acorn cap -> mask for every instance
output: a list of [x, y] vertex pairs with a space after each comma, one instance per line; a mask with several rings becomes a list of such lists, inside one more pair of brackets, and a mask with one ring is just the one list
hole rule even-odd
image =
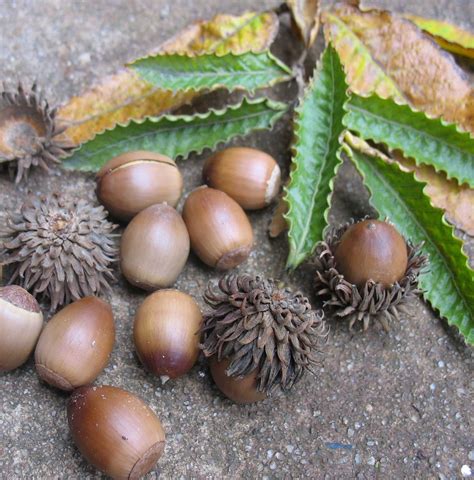
[[351, 330], [357, 322], [362, 322], [363, 330], [366, 331], [372, 321], [379, 321], [387, 332], [390, 322], [399, 318], [399, 313], [405, 311], [406, 304], [421, 291], [418, 288], [418, 276], [428, 264], [427, 256], [421, 252], [421, 245], [413, 246], [410, 242], [406, 243], [408, 256], [406, 271], [400, 280], [392, 285], [385, 286], [370, 280], [361, 285], [357, 286], [347, 281], [344, 276], [337, 268], [335, 253], [343, 234], [355, 223], [352, 221], [339, 228], [329, 228], [325, 240], [318, 243], [315, 249], [314, 260], [316, 271], [314, 287], [317, 296], [323, 301], [323, 305], [331, 314], [343, 319], [347, 319]]
[[10, 166], [16, 173], [16, 183], [27, 177], [29, 169], [34, 166], [38, 166], [48, 171], [51, 165], [60, 163], [60, 158], [64, 157], [74, 146], [63, 139], [59, 141], [58, 136], [64, 132], [65, 128], [58, 127], [55, 120], [56, 110], [51, 108], [46, 100], [38, 90], [37, 85], [34, 83], [30, 91], [26, 91], [20, 83], [16, 91], [2, 91], [0, 95], [0, 163], [9, 162]]
[[0, 245], [0, 262], [7, 266], [11, 274], [10, 283], [18, 283], [37, 297], [42, 296], [50, 299], [53, 312], [59, 306], [89, 295], [96, 295], [110, 288], [109, 282], [115, 279], [110, 265], [116, 261], [117, 253], [113, 231], [117, 227], [106, 220], [107, 213], [102, 206], [96, 207], [83, 200], [67, 200], [56, 194], [47, 197], [29, 198], [23, 205], [18, 213], [12, 212], [7, 219], [7, 237]]
[[312, 371], [318, 360], [319, 348], [325, 343], [327, 332], [322, 311], [313, 311], [307, 298], [299, 292], [294, 293], [287, 288], [279, 289], [273, 280], [267, 280], [260, 276], [244, 275], [229, 275], [222, 278], [216, 286], [210, 283], [204, 297], [211, 310], [204, 316], [202, 349], [206, 357], [215, 357], [218, 362], [225, 359], [230, 361], [225, 373], [231, 377], [244, 377], [255, 371], [258, 391], [269, 394], [278, 387], [288, 392], [307, 370]]

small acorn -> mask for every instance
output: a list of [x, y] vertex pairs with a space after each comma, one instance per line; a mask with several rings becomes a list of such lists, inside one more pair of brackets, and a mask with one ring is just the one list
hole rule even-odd
[[97, 174], [97, 195], [100, 202], [110, 213], [114, 217], [123, 221], [128, 221], [141, 211], [154, 204], [166, 203], [173, 207], [178, 203], [183, 187], [183, 181], [182, 176], [174, 161], [170, 158], [153, 152], [141, 151], [131, 151], [118, 156], [107, 162]]
[[273, 280], [246, 274], [224, 276], [216, 286], [210, 282], [203, 298], [211, 309], [204, 316], [201, 347], [205, 356], [210, 358], [210, 369], [216, 384], [226, 396], [238, 403], [250, 403], [262, 400], [278, 389], [288, 393], [307, 371], [313, 372], [327, 336], [327, 332], [322, 311], [313, 311], [307, 298], [299, 292], [293, 293], [289, 288], [279, 288]]
[[115, 327], [111, 308], [109, 304], [96, 297], [90, 296], [77, 301], [65, 307], [51, 318], [45, 327], [39, 339], [35, 353], [35, 360], [37, 373], [44, 381], [57, 388], [68, 391], [94, 381], [107, 364], [115, 341]]
[[427, 257], [421, 253], [421, 246], [415, 247], [404, 239], [392, 224], [381, 221], [369, 219], [354, 223], [349, 223], [338, 229], [329, 230], [324, 242], [320, 242], [315, 249], [315, 259], [316, 273], [315, 284], [316, 294], [324, 301], [324, 305], [336, 316], [348, 319], [350, 329], [360, 320], [365, 331], [368, 327], [372, 319], [380, 322], [385, 330], [389, 330], [389, 323], [403, 311], [407, 302], [419, 292], [417, 285], [420, 272], [427, 265]]
[[134, 341], [138, 356], [147, 369], [153, 373], [160, 376], [163, 382], [181, 376], [191, 369], [196, 362], [199, 352], [200, 329], [202, 321], [202, 314], [197, 304], [191, 296], [177, 290], [168, 289], [155, 292], [146, 298], [136, 313], [134, 324]]
[[183, 211], [183, 218], [188, 229], [193, 251], [203, 262], [212, 267], [224, 270], [230, 269], [235, 267], [247, 259], [253, 247], [253, 233], [251, 225], [245, 213], [239, 205], [225, 193], [206, 186], [202, 186], [192, 191], [186, 200]]
[[165, 434], [160, 421], [153, 411], [140, 399], [134, 395], [122, 389], [110, 386], [85, 386], [74, 391], [68, 403], [67, 412], [69, 427], [74, 442], [86, 460], [107, 475], [115, 479], [135, 480], [140, 478], [152, 469], [163, 453], [165, 444]]
[[21, 287], [14, 285], [9, 286], [0, 287], [0, 372], [9, 371], [18, 367], [25, 363], [33, 350], [43, 327], [43, 316], [37, 301], [34, 297]]
[[131, 284], [146, 290], [153, 290], [170, 286], [174, 283], [184, 267], [189, 254], [190, 242], [188, 232], [182, 218], [175, 209], [165, 204], [157, 204], [147, 208], [134, 217], [125, 230], [121, 238], [120, 258], [122, 273]]
[[281, 171], [273, 157], [262, 151], [253, 148], [237, 147], [231, 147], [218, 152], [207, 159], [203, 169], [203, 180], [211, 187], [225, 192], [245, 209], [251, 210], [264, 208], [270, 204], [278, 194], [281, 183]]

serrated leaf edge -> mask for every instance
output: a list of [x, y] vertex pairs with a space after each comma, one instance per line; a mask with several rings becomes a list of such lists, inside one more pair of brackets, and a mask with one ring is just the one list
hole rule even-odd
[[[403, 173], [412, 175], [416, 182], [423, 184], [422, 193], [428, 200], [431, 207], [441, 213], [441, 220], [444, 225], [450, 229], [452, 238], [456, 240], [460, 245], [460, 253], [465, 259], [465, 265], [469, 271], [474, 273], [469, 264], [469, 259], [463, 247], [464, 245], [461, 238], [455, 235], [454, 227], [448, 222], [444, 213], [443, 210], [433, 205], [431, 198], [425, 191], [427, 183], [417, 178], [416, 172], [407, 172], [402, 170], [397, 162], [390, 162], [393, 164]], [[456, 327], [461, 335], [470, 345], [474, 345], [474, 328], [472, 328], [467, 336], [464, 335], [457, 324], [453, 322], [448, 318], [443, 316], [438, 308], [432, 305], [428, 298], [425, 297], [425, 292], [423, 292], [423, 298], [430, 303], [431, 307], [443, 318], [447, 321], [448, 325]], [[352, 149], [345, 141], [340, 148], [350, 158], [352, 163], [364, 181], [364, 185], [370, 193], [370, 197], [372, 197], [372, 192], [368, 185], [365, 182], [365, 177], [358, 167], [357, 163], [353, 159], [353, 154]], [[437, 250], [439, 255], [443, 260], [447, 271], [451, 272], [447, 266], [445, 261], [445, 257], [439, 250], [436, 244], [432, 243], [433, 247]], [[456, 286], [460, 297], [464, 297], [460, 293], [456, 282], [453, 282]], [[379, 156], [380, 160], [385, 161], [383, 157]], [[430, 239], [429, 235], [425, 235], [426, 239]], [[371, 156], [366, 152], [362, 152], [368, 156]]]
[[272, 80], [268, 83], [257, 88], [250, 89], [245, 86], [240, 84], [229, 87], [222, 83], [216, 83], [209, 87], [202, 87], [198, 88], [190, 87], [173, 89], [163, 87], [156, 85], [161, 90], [175, 92], [179, 91], [186, 93], [190, 91], [202, 92], [203, 91], [212, 91], [219, 88], [225, 88], [228, 92], [233, 92], [237, 90], [244, 90], [252, 93], [261, 88], [267, 88], [279, 83], [286, 81], [290, 81], [294, 76], [292, 69], [276, 56], [272, 54], [270, 50], [257, 53], [251, 51], [237, 54], [232, 52], [228, 52], [223, 54], [213, 53], [208, 53], [196, 55], [189, 55], [185, 52], [173, 53], [174, 54], [160, 53], [153, 55], [149, 55], [136, 59], [131, 63], [125, 65], [131, 69], [144, 81], [153, 85], [155, 84], [144, 78], [139, 72], [135, 66], [136, 63], [146, 59], [159, 57], [174, 56], [190, 58], [209, 57], [222, 58], [228, 56], [234, 57], [251, 56], [265, 56], [274, 62], [282, 71], [282, 76], [285, 72], [287, 75]]
[[[462, 135], [467, 135], [468, 139], [474, 142], [474, 137], [472, 133], [457, 123], [446, 121], [442, 117], [429, 114], [421, 109], [417, 109], [407, 102], [400, 101], [392, 97], [384, 98], [376, 94], [360, 95], [351, 92], [351, 95], [348, 101], [344, 105], [346, 112], [350, 113], [351, 106], [349, 106], [351, 98], [356, 97], [360, 97], [369, 100], [372, 98], [377, 98], [386, 101], [391, 101], [399, 106], [409, 108], [414, 113], [422, 114], [427, 119], [436, 122], [442, 126], [453, 129], [458, 133]], [[417, 158], [413, 158], [417, 166], [424, 165], [430, 165], [437, 173], [441, 172], [446, 175], [448, 180], [454, 180], [461, 185], [465, 183], [474, 189], [474, 178], [471, 182], [466, 180], [462, 181], [453, 176], [448, 174], [448, 172], [440, 168], [436, 168], [434, 164], [419, 161]], [[367, 140], [369, 139], [377, 142], [384, 143], [387, 147], [389, 152], [392, 153], [396, 150], [404, 150], [400, 147], [392, 147], [386, 143], [387, 139], [366, 138], [356, 129], [350, 127], [347, 123], [347, 114], [343, 118], [343, 124], [350, 130], [357, 132], [358, 136]]]
[[[237, 110], [245, 104], [250, 105], [255, 105], [265, 103], [269, 108], [275, 112], [270, 124], [271, 129], [278, 119], [286, 112], [288, 105], [265, 97], [260, 97], [253, 99], [244, 96], [239, 103], [227, 105], [221, 109], [210, 109], [203, 113], [198, 113], [191, 115], [174, 115], [166, 114], [154, 117], [145, 117], [139, 120], [131, 119], [129, 121], [115, 124], [112, 128], [107, 128], [95, 135], [89, 140], [72, 151], [71, 155], [64, 159], [62, 164], [66, 169], [82, 171], [92, 171], [90, 170], [83, 170], [76, 168], [67, 168], [67, 159], [70, 158], [84, 146], [101, 136], [118, 128], [126, 128], [133, 124], [139, 125], [146, 122], [159, 123], [163, 118], [172, 122], [181, 121], [190, 123], [197, 118], [201, 119], [205, 119], [214, 114], [219, 117], [223, 115], [230, 110]], [[210, 147], [204, 147], [200, 150], [194, 150], [188, 153], [195, 153], [200, 154], [204, 149]], [[245, 135], [237, 135], [231, 138], [240, 138]], [[86, 157], [89, 158], [91, 154]]]

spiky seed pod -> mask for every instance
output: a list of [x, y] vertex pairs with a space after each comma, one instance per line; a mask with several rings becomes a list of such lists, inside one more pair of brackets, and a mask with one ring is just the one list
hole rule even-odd
[[[385, 285], [369, 280], [362, 285], [357, 286], [347, 281], [338, 269], [335, 254], [341, 238], [344, 234], [355, 222], [351, 221], [342, 227], [329, 229], [324, 241], [318, 243], [315, 250], [314, 261], [316, 272], [314, 288], [317, 296], [323, 300], [323, 305], [332, 314], [343, 319], [347, 319], [351, 331], [356, 323], [361, 322], [364, 332], [368, 328], [372, 321], [379, 321], [385, 330], [389, 331], [389, 326], [392, 321], [399, 318], [399, 313], [406, 311], [407, 302], [420, 293], [418, 286], [418, 278], [420, 273], [428, 263], [428, 257], [421, 252], [421, 245], [415, 246], [406, 241], [407, 255], [407, 263], [406, 270], [399, 281], [391, 285]], [[363, 251], [359, 258], [364, 259]]]
[[0, 163], [8, 161], [12, 171], [16, 172], [16, 183], [27, 177], [29, 169], [33, 166], [38, 166], [48, 171], [51, 164], [59, 163], [59, 159], [67, 154], [74, 146], [65, 140], [59, 140], [58, 136], [64, 132], [65, 128], [58, 126], [55, 119], [56, 109], [51, 109], [47, 101], [39, 91], [35, 83], [29, 91], [25, 90], [20, 82], [16, 91], [8, 91], [5, 85], [0, 95]]
[[98, 207], [92, 206], [84, 200], [67, 200], [55, 194], [45, 198], [29, 198], [17, 213], [12, 213], [7, 220], [7, 238], [0, 246], [0, 263], [7, 265], [12, 274], [9, 283], [19, 283], [34, 295], [49, 298], [53, 312], [59, 306], [90, 295], [96, 295], [110, 288], [109, 282], [115, 279], [110, 265], [118, 259], [113, 230], [117, 227], [106, 219], [107, 213], [102, 206]]
[[229, 365], [226, 372], [229, 377], [243, 377], [257, 370], [257, 387], [259, 391], [269, 394], [278, 386], [284, 391], [290, 390], [307, 369], [311, 371], [317, 362], [320, 348], [328, 337], [322, 311], [313, 311], [309, 302], [300, 292], [294, 293], [287, 288], [279, 289], [273, 280], [267, 280], [260, 276], [234, 274], [223, 277], [217, 285], [209, 284], [204, 296], [205, 301], [213, 310], [204, 316], [202, 349], [206, 357], [216, 356], [218, 361], [228, 359]]

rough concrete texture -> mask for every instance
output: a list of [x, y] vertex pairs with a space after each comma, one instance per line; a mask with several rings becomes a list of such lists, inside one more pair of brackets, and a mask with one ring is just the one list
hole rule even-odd
[[[404, 316], [388, 335], [376, 327], [364, 334], [350, 334], [345, 324], [333, 323], [324, 362], [316, 378], [307, 376], [291, 394], [250, 406], [235, 406], [215, 389], [203, 359], [183, 378], [161, 385], [158, 379], [145, 372], [135, 356], [131, 335], [134, 312], [146, 295], [120, 280], [109, 300], [113, 306], [117, 328], [117, 340], [110, 364], [96, 382], [119, 386], [137, 394], [148, 402], [161, 419], [168, 437], [165, 454], [148, 478], [309, 479], [457, 479], [474, 467], [472, 350], [420, 300], [413, 305], [410, 316]], [[52, 103], [64, 101], [119, 67], [127, 60], [144, 53], [190, 22], [221, 12], [238, 13], [250, 8], [277, 6], [278, 1], [195, 0], [85, 1], [78, 2], [53, 0], [15, 2], [3, 0], [0, 9], [0, 63], [2, 80], [38, 80]], [[67, 427], [65, 407], [68, 396], [39, 382], [31, 360], [24, 366], [0, 377], [0, 479], [39, 478], [75, 479], [100, 478], [96, 470], [85, 462], [73, 444]], [[15, 187], [4, 173], [0, 175], [0, 228], [4, 225], [7, 212], [18, 208], [28, 190], [37, 194], [58, 191], [95, 200], [93, 175], [56, 171], [50, 176], [34, 171], [29, 184]], [[290, 277], [282, 271], [287, 251], [285, 238], [270, 241], [265, 233], [271, 211], [251, 213], [250, 217], [256, 233], [256, 249], [239, 271], [258, 272], [283, 279], [311, 296], [311, 268], [303, 267]], [[338, 223], [370, 212], [367, 195], [353, 169], [345, 165], [338, 179], [331, 222]], [[462, 22], [464, 26], [474, 30], [474, 4], [470, 1], [397, 0], [395, 8]], [[254, 135], [235, 143], [259, 147], [274, 155], [287, 172], [290, 128], [287, 116], [273, 131]], [[206, 282], [219, 276], [192, 256], [175, 286], [199, 299]], [[187, 192], [198, 184], [205, 154], [181, 163]]]

